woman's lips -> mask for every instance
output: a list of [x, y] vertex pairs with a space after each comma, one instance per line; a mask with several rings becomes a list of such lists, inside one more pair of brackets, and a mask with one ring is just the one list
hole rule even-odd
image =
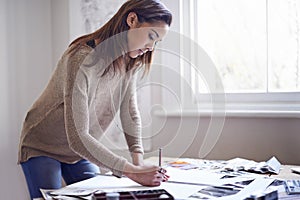
[[138, 53], [140, 56], [144, 54], [144, 52], [140, 49], [139, 48]]

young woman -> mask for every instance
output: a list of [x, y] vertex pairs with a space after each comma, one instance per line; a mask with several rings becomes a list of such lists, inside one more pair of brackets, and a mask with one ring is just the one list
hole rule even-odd
[[[47, 86], [41, 95], [32, 106], [26, 116], [23, 126], [19, 148], [19, 161], [25, 175], [31, 198], [41, 197], [40, 188], [49, 189], [56, 189], [61, 187], [62, 177], [67, 185], [93, 176], [83, 172], [99, 172], [99, 167], [110, 169], [115, 176], [119, 177], [123, 175], [142, 185], [149, 186], [158, 186], [162, 181], [166, 181], [168, 177], [163, 170], [157, 166], [143, 164], [143, 150], [141, 142], [141, 121], [137, 106], [135, 91], [135, 79], [138, 69], [144, 69], [146, 73], [149, 69], [155, 44], [163, 38], [167, 33], [172, 20], [172, 16], [169, 10], [158, 0], [127, 0], [118, 11], [103, 27], [92, 33], [81, 37], [72, 42], [60, 60]], [[122, 127], [132, 158], [132, 163], [110, 151], [99, 142], [99, 138], [103, 135], [114, 118], [116, 113], [120, 113]]]

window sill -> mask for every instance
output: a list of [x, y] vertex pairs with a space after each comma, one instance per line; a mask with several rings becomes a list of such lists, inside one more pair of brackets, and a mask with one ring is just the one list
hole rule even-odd
[[219, 117], [231, 117], [252, 118], [300, 118], [300, 111], [298, 110], [294, 111], [290, 110], [281, 111], [281, 110], [232, 110], [215, 111], [209, 110], [201, 109], [197, 111], [193, 110], [176, 110], [164, 111], [160, 110], [154, 112], [154, 115], [160, 117], [212, 117], [210, 116]]

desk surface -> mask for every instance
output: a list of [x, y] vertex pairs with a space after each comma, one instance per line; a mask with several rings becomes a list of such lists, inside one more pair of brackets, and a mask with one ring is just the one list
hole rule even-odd
[[[97, 177], [67, 186], [67, 188], [81, 188], [88, 189], [100, 187], [101, 188], [109, 188], [107, 189], [121, 188], [125, 190], [150, 189], [154, 189], [152, 188], [141, 186], [127, 178], [118, 179], [114, 177], [110, 176], [97, 176]], [[300, 175], [291, 172], [291, 168], [296, 166], [287, 165], [283, 165], [279, 175], [273, 175], [270, 177], [277, 179], [300, 179]], [[300, 195], [294, 196], [296, 195], [287, 195], [283, 189], [279, 194], [279, 199], [289, 200], [300, 199]], [[178, 185], [170, 183], [162, 183], [161, 187], [155, 187], [158, 189], [166, 189], [166, 190], [170, 189], [170, 191], [178, 190], [178, 189]], [[184, 193], [191, 189], [195, 191], [199, 191], [199, 186], [195, 185], [180, 185], [180, 192]], [[158, 164], [158, 157], [152, 157], [145, 160], [147, 163]], [[172, 158], [163, 158], [162, 163], [167, 163], [177, 160]], [[178, 198], [174, 195], [176, 199], [181, 199], [183, 198]], [[264, 176], [269, 176], [267, 175], [261, 175]]]
[[[277, 176], [276, 174], [270, 176], [272, 177], [272, 178], [282, 180], [296, 179], [300, 179], [300, 174], [293, 173], [291, 170], [291, 168], [299, 167], [300, 166], [290, 165], [282, 165], [281, 168], [280, 172]], [[287, 195], [285, 191], [281, 191], [280, 193], [279, 191], [279, 199], [290, 200], [295, 200], [300, 199], [300, 195]], [[162, 163], [169, 163], [173, 161], [180, 160], [180, 158], [178, 159], [173, 158], [169, 157], [163, 157], [162, 159]], [[153, 163], [158, 163], [159, 161], [158, 157], [151, 157], [147, 159], [146, 158], [146, 162]], [[268, 176], [270, 175], [261, 175], [264, 176]]]
[[[270, 177], [281, 179], [300, 179], [300, 174], [293, 173], [291, 172], [291, 168], [299, 167], [300, 166], [290, 165], [282, 165], [282, 167], [279, 174], [277, 175], [273, 175]], [[159, 164], [158, 163], [158, 157], [151, 157], [145, 160], [145, 161], [149, 163]], [[178, 160], [178, 159], [173, 158], [169, 157], [165, 157], [163, 158], [162, 159], [162, 163], [170, 163], [170, 162]], [[180, 158], [179, 159], [180, 161]]]

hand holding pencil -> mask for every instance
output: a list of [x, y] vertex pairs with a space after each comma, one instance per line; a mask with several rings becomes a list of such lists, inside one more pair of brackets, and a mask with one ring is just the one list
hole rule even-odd
[[162, 173], [162, 181], [165, 182], [169, 180], [167, 179], [171, 177], [170, 176], [166, 174], [167, 170], [163, 168], [162, 167], [162, 148], [159, 148], [159, 153], [158, 157], [159, 161], [159, 165], [160, 169], [158, 171], [161, 175]]
[[139, 165], [134, 165], [130, 163], [126, 164], [123, 172], [125, 176], [142, 185], [147, 186], [158, 186], [163, 182], [167, 181], [169, 177], [166, 173], [166, 169], [162, 168], [162, 150], [160, 147], [159, 152], [159, 166], [155, 165], [143, 165], [145, 164]]
[[142, 185], [147, 186], [159, 186], [163, 180], [164, 182], [165, 180], [165, 174], [158, 171], [163, 168], [153, 165], [144, 165], [138, 166], [127, 163], [125, 166], [125, 168], [123, 174], [134, 181]]
[[[166, 175], [167, 171], [166, 169], [162, 168], [162, 150], [160, 147], [159, 152], [159, 166], [151, 165], [147, 165], [141, 164], [143, 165], [134, 165], [130, 163], [126, 163], [125, 166], [123, 174], [134, 181], [142, 185], [147, 186], [159, 186], [162, 182], [166, 182], [170, 176]], [[86, 174], [100, 175], [107, 176], [112, 176], [93, 172], [83, 172]]]

